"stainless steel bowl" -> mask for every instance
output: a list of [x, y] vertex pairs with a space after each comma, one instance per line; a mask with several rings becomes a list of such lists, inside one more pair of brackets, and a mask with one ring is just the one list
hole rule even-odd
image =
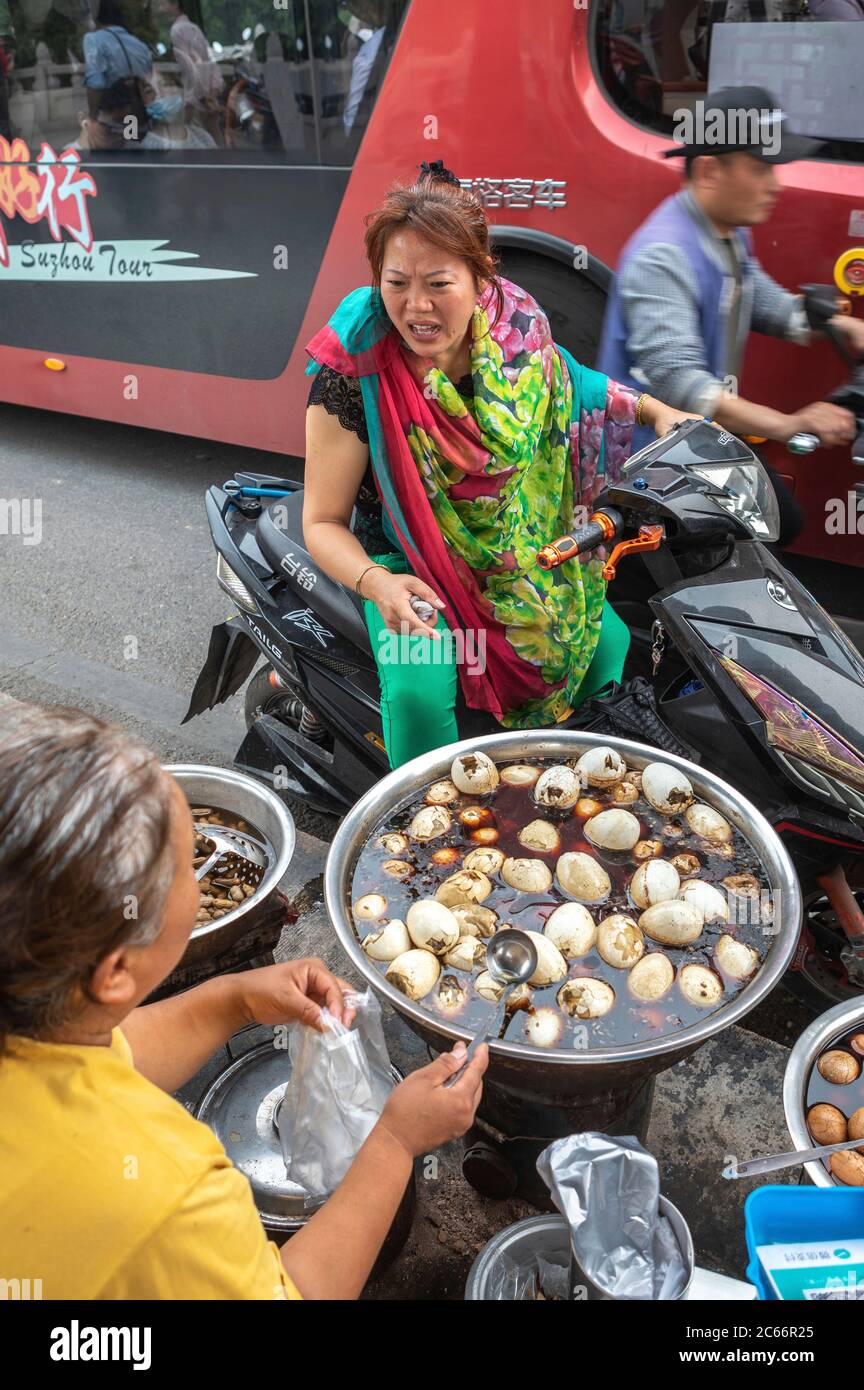
[[185, 968], [220, 954], [252, 930], [286, 872], [294, 852], [296, 836], [293, 819], [283, 803], [270, 790], [246, 775], [235, 770], [201, 765], [166, 765], [165, 769], [179, 784], [190, 806], [200, 805], [217, 807], [248, 821], [252, 827], [257, 828], [273, 847], [273, 857], [255, 894], [214, 922], [202, 924], [193, 931], [181, 964]]
[[[807, 1088], [810, 1075], [818, 1057], [837, 1040], [857, 1026], [864, 1025], [864, 998], [859, 997], [839, 1004], [821, 1015], [805, 1029], [790, 1052], [784, 1075], [783, 1102], [787, 1125], [795, 1150], [805, 1150], [815, 1145], [806, 1125]], [[847, 1187], [836, 1181], [819, 1159], [803, 1165], [812, 1183], [821, 1187]]]
[[[538, 1255], [553, 1263], [570, 1266], [570, 1232], [564, 1217], [557, 1213], [527, 1218], [499, 1231], [487, 1244], [477, 1257], [469, 1273], [464, 1296], [466, 1301], [489, 1301], [500, 1277], [502, 1260], [505, 1256], [511, 1263], [529, 1265]], [[679, 1300], [687, 1299], [695, 1267], [695, 1252], [691, 1233], [679, 1210], [661, 1194], [659, 1198], [659, 1213], [668, 1219], [676, 1236], [688, 1273], [686, 1286], [679, 1295]], [[583, 1274], [575, 1272], [575, 1280], [585, 1288], [585, 1301], [610, 1301], [609, 1297]]]
[[325, 903], [341, 944], [359, 972], [433, 1049], [440, 1051], [472, 1036], [471, 1030], [436, 1017], [396, 989], [366, 957], [360, 947], [350, 915], [351, 887], [356, 862], [372, 831], [396, 807], [433, 780], [447, 776], [455, 755], [480, 748], [496, 761], [570, 758], [592, 746], [612, 746], [636, 769], [659, 759], [685, 771], [698, 795], [720, 810], [747, 838], [760, 857], [779, 909], [779, 927], [759, 972], [739, 994], [716, 1013], [673, 1034], [620, 1047], [575, 1051], [536, 1048], [514, 1040], [492, 1042], [487, 1079], [530, 1101], [540, 1092], [548, 1102], [566, 1105], [585, 1095], [634, 1087], [696, 1049], [710, 1037], [744, 1018], [777, 984], [790, 962], [800, 929], [802, 910], [799, 885], [789, 856], [771, 826], [749, 801], [717, 776], [686, 760], [629, 740], [574, 731], [533, 731], [492, 735], [455, 744], [428, 753], [389, 774], [370, 790], [346, 816], [335, 836], [325, 868]]

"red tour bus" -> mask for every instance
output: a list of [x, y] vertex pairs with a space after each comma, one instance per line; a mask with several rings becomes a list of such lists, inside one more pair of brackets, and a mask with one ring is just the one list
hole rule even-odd
[[[635, 227], [680, 181], [677, 161], [663, 161], [676, 113], [725, 80], [766, 84], [799, 130], [831, 137], [821, 158], [780, 168], [784, 194], [771, 223], [756, 230], [757, 251], [765, 267], [785, 286], [833, 281], [854, 293], [864, 291], [864, 151], [844, 109], [844, 67], [864, 37], [863, 26], [814, 23], [802, 3], [577, 0], [248, 0], [189, 0], [184, 15], [178, 0], [128, 0], [126, 30], [150, 47], [162, 101], [144, 138], [94, 150], [80, 134], [94, 62], [90, 24], [52, 9], [36, 24], [22, 0], [0, 0], [0, 391], [3, 400], [303, 456], [305, 343], [347, 291], [369, 279], [362, 248], [363, 219], [393, 179], [410, 177], [421, 160], [440, 158], [479, 194], [488, 209], [504, 273], [533, 291], [549, 314], [555, 337], [589, 365], [594, 360], [608, 287], [621, 246]], [[864, 564], [859, 537], [825, 533], [826, 499], [854, 495], [855, 476], [848, 449], [798, 459], [771, 445], [771, 461], [795, 491], [809, 520], [795, 550], [849, 564]], [[805, 348], [752, 336], [741, 392], [786, 411], [818, 398], [840, 382], [844, 369], [827, 344]], [[190, 24], [201, 39], [193, 62]]]

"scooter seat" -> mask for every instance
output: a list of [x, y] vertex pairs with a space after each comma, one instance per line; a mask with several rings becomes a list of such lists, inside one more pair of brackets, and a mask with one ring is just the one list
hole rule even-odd
[[357, 648], [371, 656], [372, 651], [360, 598], [330, 578], [315, 562], [306, 550], [302, 525], [303, 491], [297, 490], [276, 501], [262, 511], [256, 526], [256, 538], [263, 554], [303, 606], [310, 609], [323, 626], [335, 631]]

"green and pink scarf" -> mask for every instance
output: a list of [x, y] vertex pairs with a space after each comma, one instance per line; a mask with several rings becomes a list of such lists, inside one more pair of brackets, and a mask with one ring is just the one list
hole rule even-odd
[[637, 398], [634, 392], [583, 366], [552, 340], [548, 319], [529, 293], [503, 279], [504, 310], [490, 327], [491, 287], [478, 298], [471, 325], [472, 410], [444, 373], [408, 349], [385, 312], [379, 291], [365, 286], [346, 296], [328, 323], [308, 344], [310, 376], [325, 365], [360, 382], [369, 437], [372, 469], [388, 524], [414, 573], [432, 587], [445, 604], [444, 615], [451, 630], [485, 630], [486, 671], [459, 666], [467, 706], [488, 711], [506, 728], [532, 728], [555, 723], [568, 715], [597, 646], [606, 593], [601, 554], [546, 572], [537, 565], [537, 551], [584, 519], [606, 478], [616, 478], [629, 453]]

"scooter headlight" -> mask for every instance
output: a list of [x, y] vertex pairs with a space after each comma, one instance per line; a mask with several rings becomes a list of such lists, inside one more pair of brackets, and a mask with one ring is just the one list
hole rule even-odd
[[249, 591], [227, 563], [222, 555], [217, 554], [217, 581], [222, 589], [232, 597], [239, 607], [248, 613], [258, 614], [258, 606]]
[[779, 508], [770, 478], [760, 463], [755, 459], [748, 463], [701, 462], [690, 465], [690, 470], [711, 484], [711, 496], [722, 509], [745, 524], [754, 536], [765, 542], [776, 541], [779, 535]]

